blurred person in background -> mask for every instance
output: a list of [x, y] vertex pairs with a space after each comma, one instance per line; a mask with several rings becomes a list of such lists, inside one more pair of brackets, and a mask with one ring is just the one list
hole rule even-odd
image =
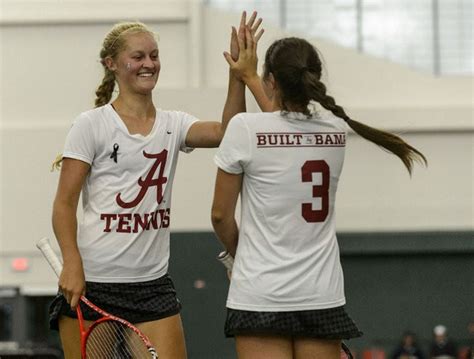
[[455, 344], [447, 335], [447, 328], [443, 325], [436, 325], [433, 330], [433, 339], [430, 350], [430, 358], [433, 359], [435, 358], [440, 359], [457, 358], [457, 349]]
[[463, 347], [459, 349], [458, 356], [459, 359], [474, 359], [474, 321], [470, 321], [467, 326], [468, 335], [468, 345]]
[[396, 347], [392, 354], [391, 359], [424, 359], [425, 357], [423, 353], [419, 347], [417, 343], [415, 334], [407, 330], [403, 335], [400, 343], [398, 347]]

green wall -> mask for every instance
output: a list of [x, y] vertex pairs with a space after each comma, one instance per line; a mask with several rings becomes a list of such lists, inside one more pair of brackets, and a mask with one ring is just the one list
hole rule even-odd
[[[358, 351], [375, 345], [390, 352], [396, 344], [404, 330], [410, 329], [417, 334], [423, 349], [427, 351], [433, 326], [441, 323], [447, 326], [450, 334], [461, 345], [468, 345], [467, 323], [474, 320], [474, 237], [472, 232], [454, 232], [445, 233], [434, 232], [430, 233], [386, 233], [354, 234], [342, 233], [338, 235], [345, 278], [347, 310], [365, 334], [363, 338], [352, 340], [347, 344]], [[215, 258], [221, 247], [212, 233], [173, 233], [171, 244], [170, 272], [175, 282], [183, 308], [182, 313], [190, 359], [235, 359], [233, 340], [224, 338], [225, 302], [228, 284], [225, 271]]]

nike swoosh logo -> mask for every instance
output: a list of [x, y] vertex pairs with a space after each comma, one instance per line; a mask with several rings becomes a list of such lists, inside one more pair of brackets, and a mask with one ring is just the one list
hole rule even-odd
[[171, 134], [173, 132], [169, 131], [165, 131], [168, 133], [166, 134]]

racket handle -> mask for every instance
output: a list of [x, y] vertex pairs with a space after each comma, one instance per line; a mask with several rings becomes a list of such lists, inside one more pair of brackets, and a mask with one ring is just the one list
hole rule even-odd
[[217, 259], [225, 266], [227, 270], [232, 271], [233, 264], [234, 262], [234, 258], [226, 251], [222, 251], [217, 257]]
[[48, 238], [41, 238], [36, 244], [37, 248], [41, 251], [43, 255], [46, 259], [58, 277], [59, 277], [62, 270], [62, 264], [59, 259], [55, 252], [53, 250], [51, 246]]

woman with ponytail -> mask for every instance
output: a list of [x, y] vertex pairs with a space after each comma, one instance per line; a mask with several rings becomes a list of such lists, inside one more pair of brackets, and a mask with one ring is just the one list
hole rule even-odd
[[[197, 147], [218, 147], [231, 116], [245, 110], [244, 83], [233, 75], [229, 77], [228, 95], [221, 121], [201, 121], [186, 112], [158, 110], [153, 103], [152, 92], [157, 83], [161, 67], [156, 35], [141, 22], [129, 22], [116, 24], [104, 39], [100, 60], [104, 70], [104, 77], [96, 92], [95, 108], [78, 115], [67, 137], [64, 152], [53, 165], [61, 170], [57, 192], [53, 208], [53, 228], [61, 250], [64, 264], [59, 281], [59, 292], [50, 307], [50, 327], [59, 331], [66, 358], [80, 358], [80, 340], [78, 323], [75, 310], [81, 295], [85, 295], [97, 306], [136, 325], [153, 343], [161, 359], [184, 359], [186, 355], [183, 330], [179, 313], [181, 307], [168, 271], [171, 191], [179, 152], [190, 152]], [[259, 39], [263, 30], [255, 34], [261, 22], [254, 13], [247, 22], [244, 12], [239, 31], [232, 29], [230, 56], [237, 60], [239, 56], [238, 37], [242, 38], [245, 26]], [[76, 213], [81, 192], [84, 212], [82, 222], [78, 223]], [[96, 320], [95, 313], [83, 307], [84, 320]], [[112, 98], [117, 85], [118, 95]]]
[[[361, 136], [398, 156], [411, 174], [414, 161], [427, 163], [423, 155], [396, 135], [378, 130], [351, 119], [329, 94], [321, 80], [322, 65], [316, 49], [307, 41], [299, 38], [284, 38], [273, 43], [266, 52], [262, 80], [257, 74], [256, 46], [246, 47], [237, 61], [227, 57], [231, 72], [249, 87], [264, 113], [242, 113], [235, 116], [230, 123], [215, 158], [218, 168], [212, 212], [212, 221], [217, 236], [234, 259], [227, 302], [226, 336], [235, 337], [238, 359], [270, 358], [275, 359], [339, 359], [342, 341], [363, 335], [345, 310], [344, 284], [337, 240], [334, 208], [338, 182], [343, 165], [347, 132], [349, 127]], [[239, 194], [241, 198], [240, 227], [234, 217]], [[251, 42], [253, 34], [246, 32]]]

